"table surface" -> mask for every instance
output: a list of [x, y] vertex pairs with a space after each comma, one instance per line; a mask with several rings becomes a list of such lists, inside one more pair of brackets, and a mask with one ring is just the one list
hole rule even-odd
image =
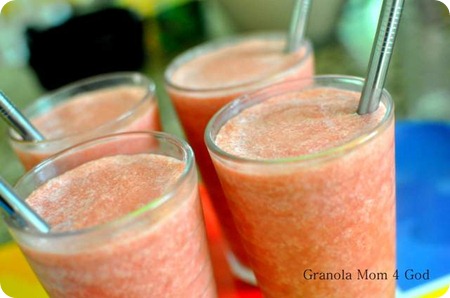
[[[10, 238], [5, 229], [2, 221], [0, 219], [0, 282], [6, 290], [20, 291], [20, 296], [12, 296], [16, 298], [27, 297], [47, 297], [17, 247], [10, 242]], [[215, 219], [209, 206], [205, 206], [205, 211], [208, 221], [207, 225], [210, 242], [210, 248], [220, 297], [228, 298], [239, 297], [262, 297], [258, 289], [240, 282], [232, 277], [223, 253], [223, 242]], [[19, 108], [23, 108], [36, 98], [45, 92], [38, 83], [33, 73], [27, 66], [5, 67], [0, 65], [0, 88], [13, 99]], [[345, 46], [332, 38], [328, 43], [315, 46], [316, 70], [317, 74], [334, 73], [363, 76], [366, 70], [356, 63], [354, 58]], [[162, 74], [171, 57], [154, 57], [154, 59], [145, 66], [142, 72], [154, 79], [157, 86], [157, 93], [161, 111], [164, 130], [179, 136], [183, 135], [175, 113], [164, 90]], [[5, 124], [0, 120], [0, 175], [13, 184], [24, 171], [12, 151], [7, 141]], [[398, 66], [398, 61], [394, 55], [389, 75], [388, 88], [394, 96], [396, 103], [396, 111], [403, 113], [406, 99], [404, 92], [400, 87], [403, 76], [402, 68]], [[423, 292], [413, 297], [438, 297], [438, 293], [443, 293], [445, 287], [435, 290], [436, 286], [425, 293]]]
[[[224, 254], [224, 250], [225, 244], [218, 223], [208, 199], [204, 188], [200, 185], [199, 189], [202, 200], [207, 230], [210, 251], [219, 298], [261, 298], [263, 297], [258, 288], [247, 284], [236, 279], [231, 273]], [[15, 298], [44, 298], [48, 297], [17, 246], [11, 242], [0, 246], [0, 285], [7, 294]], [[399, 291], [397, 297], [400, 298], [430, 298], [441, 297], [448, 289], [449, 278], [447, 285], [432, 285], [427, 284], [405, 294]]]

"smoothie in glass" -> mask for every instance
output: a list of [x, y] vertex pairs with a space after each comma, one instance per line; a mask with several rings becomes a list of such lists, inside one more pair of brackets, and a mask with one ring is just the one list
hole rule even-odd
[[189, 142], [194, 150], [202, 177], [225, 236], [232, 251], [226, 254], [234, 274], [244, 280], [254, 283], [254, 277], [248, 267], [248, 261], [240, 239], [235, 227], [220, 184], [204, 143], [204, 131], [209, 120], [218, 110], [233, 99], [247, 92], [253, 91], [270, 83], [312, 76], [314, 71], [314, 58], [310, 43], [306, 40], [296, 52], [289, 54], [284, 53], [285, 38], [283, 34], [269, 34], [268, 33], [226, 38], [214, 41], [195, 47], [182, 54], [171, 63], [165, 72], [166, 88], [170, 96]]
[[296, 81], [275, 85], [236, 100], [213, 117], [206, 131], [206, 141], [236, 224], [242, 238], [258, 283], [265, 297], [395, 297], [395, 196], [394, 129], [393, 102], [385, 90], [378, 111], [362, 116], [356, 113], [363, 81], [353, 77], [320, 76], [308, 81]]
[[138, 73], [116, 73], [94, 77], [71, 84], [46, 95], [35, 101], [32, 105], [25, 109], [24, 113], [47, 140], [38, 142], [23, 141], [14, 131], [10, 130], [10, 143], [24, 166], [27, 170], [48, 157], [64, 149], [86, 140], [110, 133], [118, 132], [148, 130], [160, 130], [159, 114], [155, 94], [155, 85], [151, 80]]
[[[28, 230], [9, 220], [9, 228], [50, 297], [217, 297], [208, 251], [201, 207], [198, 195], [197, 178], [192, 151], [186, 143], [166, 134], [158, 133], [125, 133], [97, 139], [72, 148], [45, 161], [24, 176], [15, 187], [21, 196], [26, 197], [29, 205], [51, 225], [51, 232], [47, 235]], [[98, 156], [79, 154], [97, 147], [102, 151]], [[114, 151], [106, 149], [122, 143], [129, 144]], [[75, 157], [80, 157], [77, 164]]]

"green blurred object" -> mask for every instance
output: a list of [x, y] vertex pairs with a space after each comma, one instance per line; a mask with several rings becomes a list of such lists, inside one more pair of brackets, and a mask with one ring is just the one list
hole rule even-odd
[[[36, 97], [43, 92], [32, 71], [28, 68], [24, 66], [19, 66], [9, 67], [0, 65], [0, 89], [2, 90], [14, 101], [18, 108], [22, 108], [29, 104]], [[7, 135], [7, 126], [5, 122], [0, 120], [0, 175], [11, 184], [14, 184], [17, 180], [25, 171], [9, 145]], [[5, 242], [10, 239], [10, 237], [2, 220], [0, 220], [0, 243]]]
[[338, 37], [344, 46], [362, 69], [366, 69], [369, 59], [373, 41], [381, 8], [381, 2], [377, 0], [349, 0], [346, 4], [341, 19], [338, 23]]
[[156, 16], [156, 21], [159, 28], [161, 47], [167, 53], [177, 53], [185, 49], [193, 46], [204, 41], [206, 37], [205, 22], [203, 15], [203, 11], [201, 7], [201, 2], [197, 1], [192, 1], [166, 9]]

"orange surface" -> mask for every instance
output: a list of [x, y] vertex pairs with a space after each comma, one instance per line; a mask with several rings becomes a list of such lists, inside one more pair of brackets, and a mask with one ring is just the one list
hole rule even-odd
[[202, 199], [202, 202], [205, 215], [209, 245], [215, 278], [219, 294], [219, 298], [261, 298], [262, 295], [258, 288], [247, 284], [238, 280], [232, 276], [224, 254], [224, 249], [225, 243], [221, 233], [220, 228], [210, 203], [205, 189], [201, 185], [200, 190], [200, 195]]

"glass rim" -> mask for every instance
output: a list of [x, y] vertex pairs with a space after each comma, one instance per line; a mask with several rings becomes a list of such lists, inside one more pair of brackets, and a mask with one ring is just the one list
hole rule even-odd
[[[20, 184], [25, 182], [28, 177], [38, 174], [41, 169], [51, 165], [55, 161], [65, 157], [82, 149], [86, 149], [100, 143], [109, 141], [114, 139], [135, 136], [146, 136], [170, 143], [182, 149], [184, 158], [184, 168], [177, 180], [166, 189], [160, 196], [156, 197], [143, 206], [108, 222], [81, 229], [68, 231], [43, 233], [32, 229], [28, 229], [28, 226], [24, 227], [19, 226], [17, 221], [6, 215], [4, 219], [9, 228], [22, 235], [38, 237], [41, 239], [64, 239], [70, 237], [74, 237], [85, 236], [94, 233], [109, 231], [118, 227], [122, 228], [133, 225], [136, 219], [143, 215], [156, 210], [162, 207], [174, 197], [174, 195], [181, 186], [188, 179], [190, 174], [194, 167], [194, 154], [192, 149], [188, 143], [182, 139], [174, 135], [163, 132], [151, 131], [135, 131], [133, 132], [126, 132], [107, 135], [86, 141], [70, 147], [54, 155], [35, 166], [23, 175], [14, 185], [14, 189], [20, 188]], [[45, 181], [42, 185], [46, 183], [50, 180], [58, 176], [58, 175]]]
[[[205, 130], [204, 139], [208, 150], [222, 159], [235, 162], [257, 165], [279, 165], [301, 163], [328, 159], [340, 156], [366, 143], [385, 130], [394, 116], [394, 103], [391, 96], [387, 90], [383, 87], [382, 96], [380, 103], [384, 103], [386, 107], [386, 111], [378, 124], [369, 131], [355, 137], [341, 145], [317, 152], [299, 155], [294, 157], [267, 159], [258, 159], [242, 157], [229, 153], [218, 147], [213, 139], [212, 133], [214, 124], [218, 121], [220, 117], [230, 109], [237, 106], [246, 101], [255, 101], [255, 97], [261, 97], [263, 102], [266, 98], [262, 93], [275, 87], [291, 84], [298, 82], [311, 80], [314, 86], [319, 81], [325, 82], [326, 81], [340, 82], [345, 84], [357, 86], [363, 86], [365, 80], [361, 77], [342, 75], [335, 75], [318, 75], [308, 78], [293, 80], [271, 85], [251, 93], [242, 95], [224, 106], [210, 119]], [[221, 129], [226, 122], [238, 114], [234, 114], [233, 116], [228, 118], [217, 131]], [[262, 101], [256, 101], [255, 103], [245, 107], [244, 110]]]
[[300, 48], [304, 47], [306, 51], [300, 59], [288, 67], [280, 71], [275, 72], [261, 78], [247, 82], [224, 87], [210, 88], [191, 88], [174, 83], [171, 79], [171, 75], [183, 64], [196, 58], [200, 55], [222, 47], [228, 45], [248, 39], [264, 38], [269, 39], [287, 39], [287, 34], [283, 32], [273, 31], [269, 31], [267, 32], [256, 32], [222, 37], [211, 41], [206, 42], [189, 49], [175, 57], [164, 72], [164, 82], [166, 86], [180, 92], [187, 92], [204, 94], [218, 92], [225, 92], [229, 93], [254, 86], [263, 85], [271, 81], [283, 76], [291, 71], [293, 67], [301, 65], [312, 55], [313, 51], [311, 42], [307, 39], [304, 39], [301, 43]]
[[[58, 95], [90, 85], [104, 81], [119, 79], [124, 78], [128, 78], [133, 81], [145, 83], [146, 91], [142, 98], [129, 109], [120, 115], [119, 117], [104, 123], [92, 130], [80, 132], [56, 138], [49, 139], [45, 139], [41, 141], [28, 141], [17, 137], [19, 136], [12, 128], [8, 128], [8, 135], [11, 141], [18, 144], [41, 144], [39, 145], [61, 142], [85, 135], [89, 135], [94, 132], [101, 131], [108, 127], [113, 125], [129, 117], [150, 98], [150, 100], [156, 101], [155, 95], [156, 89], [156, 84], [152, 79], [139, 72], [112, 72], [93, 76], [73, 82], [51, 91], [43, 94], [36, 99], [28, 106], [23, 110], [24, 114], [31, 110], [38, 108], [41, 105], [47, 102], [52, 103]], [[89, 92], [96, 91], [94, 90], [89, 90]], [[54, 107], [54, 105], [49, 106]]]

